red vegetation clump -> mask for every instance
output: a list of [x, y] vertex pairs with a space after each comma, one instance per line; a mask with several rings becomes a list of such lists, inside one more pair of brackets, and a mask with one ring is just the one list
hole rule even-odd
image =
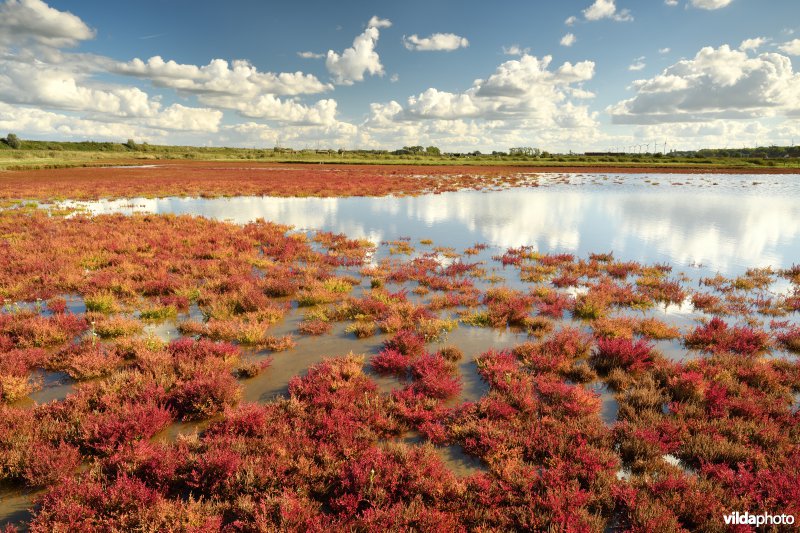
[[427, 354], [412, 362], [410, 369], [413, 380], [412, 390], [430, 398], [444, 400], [455, 396], [461, 391], [461, 385], [453, 364], [438, 354]]
[[229, 371], [223, 370], [211, 370], [200, 373], [196, 373], [189, 378], [178, 381], [171, 390], [169, 396], [169, 403], [177, 412], [181, 413], [184, 420], [191, 420], [197, 418], [208, 418], [235, 404], [239, 400], [240, 391], [236, 381]]
[[50, 299], [47, 303], [47, 308], [54, 313], [58, 314], [66, 312], [67, 306], [66, 300], [62, 297], [55, 297]]
[[44, 348], [57, 347], [69, 342], [74, 338], [88, 329], [88, 325], [85, 319], [81, 316], [69, 314], [56, 314], [47, 318], [31, 311], [21, 311], [16, 313], [0, 314], [0, 334], [6, 337], [19, 348], [39, 347]]
[[412, 330], [403, 329], [399, 331], [390, 339], [384, 342], [384, 349], [391, 350], [395, 350], [403, 355], [413, 359], [422, 356], [425, 352], [425, 340], [422, 335]]
[[104, 411], [89, 413], [82, 422], [82, 435], [81, 440], [84, 446], [97, 453], [108, 454], [125, 444], [140, 438], [146, 438], [154, 435], [173, 420], [171, 411], [155, 400], [151, 400], [125, 402], [117, 405], [109, 405]]
[[435, 321], [437, 317], [431, 310], [424, 306], [409, 301], [406, 290], [402, 290], [394, 293], [389, 292], [381, 288], [374, 288], [358, 298], [348, 298], [343, 305], [337, 308], [332, 314], [336, 320], [354, 320], [349, 330], [355, 332], [372, 333], [377, 329], [386, 333], [396, 333], [401, 331], [414, 332], [417, 328], [424, 340], [424, 329], [422, 325], [427, 322]]
[[634, 340], [626, 338], [598, 338], [597, 343], [597, 351], [591, 356], [592, 365], [601, 372], [607, 373], [614, 369], [619, 368], [627, 372], [636, 372], [648, 369], [655, 364], [655, 355], [653, 351], [653, 344], [645, 339]]
[[[341, 472], [332, 504], [334, 510], [344, 521], [350, 521], [355, 529], [372, 530], [405, 530], [410, 528], [424, 530], [457, 531], [463, 528], [462, 520], [452, 502], [464, 496], [464, 487], [442, 463], [430, 447], [410, 448], [399, 446], [370, 449], [359, 459], [347, 465]], [[410, 499], [424, 501], [425, 505], [409, 506]]]
[[719, 297], [712, 294], [696, 293], [690, 298], [695, 309], [700, 310], [707, 313], [720, 315], [727, 314], [727, 310]]
[[[494, 527], [502, 529], [546, 529], [550, 527], [571, 527], [590, 530], [600, 527], [603, 520], [586, 511], [589, 507], [606, 514], [612, 509], [611, 493], [618, 461], [615, 455], [607, 450], [611, 435], [603, 426], [598, 417], [599, 403], [590, 393], [579, 387], [528, 373], [521, 368], [513, 355], [507, 352], [487, 352], [478, 359], [480, 372], [490, 385], [490, 393], [475, 404], [467, 404], [457, 413], [448, 427], [451, 433], [450, 439], [462, 445], [467, 452], [481, 457], [488, 466], [491, 475], [474, 479], [480, 487], [478, 499], [485, 503], [481, 515]], [[550, 492], [556, 486], [557, 493]]]
[[558, 330], [549, 338], [543, 341], [535, 343], [530, 342], [519, 345], [513, 349], [513, 353], [532, 373], [550, 373], [566, 375], [574, 362], [581, 359], [585, 359], [590, 353], [592, 342], [592, 337], [576, 328], [566, 327]]
[[303, 320], [298, 327], [298, 331], [302, 334], [307, 335], [312, 335], [316, 336], [328, 333], [332, 330], [333, 324], [329, 321], [318, 319], [311, 320]]
[[561, 319], [566, 311], [572, 310], [574, 303], [574, 299], [564, 294], [553, 291], [550, 291], [536, 298], [536, 306], [540, 314], [557, 319]]
[[800, 327], [794, 326], [783, 331], [779, 332], [776, 336], [778, 343], [784, 348], [789, 351], [797, 354], [800, 353]]
[[370, 365], [377, 373], [385, 375], [395, 375], [402, 378], [406, 377], [411, 360], [408, 356], [395, 349], [389, 348], [385, 348], [378, 354], [371, 359]]
[[54, 488], [41, 497], [39, 509], [31, 525], [31, 531], [76, 531], [93, 529], [99, 531], [154, 530], [185, 529], [209, 531], [220, 529], [223, 520], [207, 504], [192, 501], [184, 502], [166, 499], [158, 490], [148, 487], [143, 481], [126, 476], [109, 479], [98, 478], [86, 473], [79, 478], [68, 480]]
[[714, 317], [707, 324], [699, 326], [684, 338], [686, 346], [712, 353], [729, 352], [743, 355], [752, 356], [764, 353], [770, 348], [769, 337], [765, 332], [746, 326], [729, 327], [727, 323], [718, 317]]
[[490, 324], [494, 327], [516, 326], [521, 327], [527, 325], [529, 317], [528, 311], [534, 300], [534, 298], [530, 295], [504, 288], [489, 289], [484, 296], [484, 302], [488, 309], [488, 317]]
[[0, 387], [0, 402], [12, 403], [24, 397], [39, 387], [39, 383], [31, 378], [31, 371], [37, 367], [42, 366], [48, 361], [48, 354], [44, 349], [38, 348], [15, 349], [13, 341], [7, 337], [0, 337]]
[[105, 345], [95, 340], [91, 339], [69, 347], [61, 351], [48, 366], [53, 369], [64, 371], [76, 380], [92, 379], [109, 374], [122, 364], [123, 360], [112, 346]]
[[436, 294], [432, 297], [428, 307], [432, 310], [438, 310], [459, 307], [469, 307], [467, 308], [477, 307], [480, 303], [479, 292], [476, 288], [475, 290], [465, 290], [461, 292], [447, 292], [443, 294]]

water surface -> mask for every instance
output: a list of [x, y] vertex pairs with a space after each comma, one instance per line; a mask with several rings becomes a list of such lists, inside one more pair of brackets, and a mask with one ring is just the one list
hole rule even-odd
[[240, 223], [261, 219], [292, 225], [299, 230], [325, 230], [380, 242], [404, 236], [432, 239], [435, 244], [463, 249], [481, 241], [497, 248], [531, 246], [543, 252], [569, 252], [583, 257], [592, 252], [613, 251], [618, 259], [668, 263], [678, 268], [688, 267], [727, 275], [738, 274], [751, 267], [785, 267], [800, 260], [800, 175], [673, 175], [665, 174], [633, 175], [573, 174], [543, 178], [542, 186], [485, 192], [467, 191], [409, 197], [287, 198], [264, 197], [128, 199], [92, 202], [67, 202], [95, 213], [137, 212], [191, 214]]

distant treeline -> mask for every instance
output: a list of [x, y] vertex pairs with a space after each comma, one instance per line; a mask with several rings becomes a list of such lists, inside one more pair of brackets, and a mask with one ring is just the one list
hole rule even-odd
[[677, 157], [685, 157], [693, 155], [697, 157], [726, 158], [758, 158], [769, 159], [792, 158], [800, 158], [800, 146], [771, 146], [767, 147], [739, 148], [726, 148], [704, 149], [688, 152], [684, 151], [680, 152], [671, 152]]
[[800, 158], [800, 146], [777, 146], [742, 148], [723, 148], [703, 149], [692, 151], [672, 151], [665, 154], [657, 153], [638, 154], [634, 153], [596, 152], [560, 154], [524, 147], [486, 153], [480, 151], [456, 152], [445, 152], [434, 146], [405, 146], [396, 150], [374, 149], [332, 149], [252, 148], [210, 147], [157, 145], [138, 143], [131, 139], [124, 143], [85, 141], [76, 142], [64, 141], [40, 141], [19, 139], [15, 134], [10, 134], [5, 138], [0, 139], [0, 150], [76, 151], [129, 153], [134, 152], [166, 153], [173, 152], [221, 153], [228, 152], [258, 152], [266, 154], [300, 154], [343, 155], [371, 157], [407, 155], [437, 157], [478, 157], [485, 156], [519, 158], [545, 158], [557, 156], [622, 157], [626, 158], [649, 157], [657, 156], [679, 158], [691, 157], [700, 158]]
[[0, 139], [0, 152], [5, 153], [0, 160], [0, 168], [9, 169], [27, 167], [71, 166], [105, 160], [151, 159], [242, 160], [268, 160], [279, 162], [317, 163], [326, 162], [393, 164], [413, 163], [418, 164], [531, 164], [536, 165], [601, 164], [606, 166], [620, 164], [643, 165], [651, 164], [673, 166], [691, 165], [756, 166], [800, 166], [800, 146], [777, 146], [746, 148], [705, 149], [694, 151], [673, 151], [666, 153], [618, 153], [614, 152], [552, 153], [529, 147], [519, 147], [485, 153], [477, 150], [468, 152], [445, 152], [434, 146], [405, 146], [395, 150], [373, 149], [320, 149], [207, 147], [156, 145], [130, 139], [123, 143], [87, 141], [78, 142], [22, 140], [13, 133]]

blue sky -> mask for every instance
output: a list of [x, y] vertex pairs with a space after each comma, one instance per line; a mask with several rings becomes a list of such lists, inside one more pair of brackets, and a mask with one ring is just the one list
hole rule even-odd
[[789, 143], [800, 138], [800, 4], [795, 0], [606, 0], [487, 2], [468, 1], [352, 2], [212, 2], [192, 1], [130, 2], [9, 0], [0, 2], [0, 128], [28, 138], [126, 140], [205, 145], [392, 148], [408, 144], [434, 144], [450, 150], [502, 150], [521, 145], [561, 151], [618, 148], [653, 141], [671, 148]]

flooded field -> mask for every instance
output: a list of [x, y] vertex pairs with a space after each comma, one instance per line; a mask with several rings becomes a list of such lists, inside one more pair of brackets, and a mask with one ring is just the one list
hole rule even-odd
[[793, 498], [784, 491], [800, 467], [797, 400], [800, 389], [800, 175], [544, 174], [515, 177], [513, 188], [493, 186], [398, 197], [328, 197], [130, 198], [14, 205], [0, 211], [5, 258], [0, 263], [4, 305], [0, 319], [0, 525], [55, 524], [65, 512], [113, 514], [147, 500], [167, 518], [182, 515], [186, 524], [270, 523], [279, 529], [391, 525], [389, 503], [410, 494], [424, 495], [412, 510], [426, 520], [464, 516], [472, 523], [514, 529], [513, 513], [535, 512], [554, 520], [569, 507], [586, 530], [601, 530], [616, 520], [639, 523], [646, 508], [701, 529], [733, 498]]
[[573, 175], [539, 175], [539, 187], [491, 191], [464, 191], [412, 197], [286, 198], [271, 197], [123, 199], [92, 202], [66, 202], [61, 205], [83, 208], [94, 214], [143, 212], [158, 214], [191, 214], [243, 224], [262, 218], [304, 230], [330, 231], [379, 243], [405, 236], [432, 240], [438, 245], [464, 249], [479, 241], [496, 249], [528, 245], [547, 253], [569, 252], [582, 257], [593, 251], [612, 250], [619, 259], [649, 262], [666, 262], [679, 269], [728, 274], [743, 272], [747, 268], [770, 266], [777, 268], [787, 267], [800, 256], [800, 186], [796, 175], [681, 175], [663, 174]]

